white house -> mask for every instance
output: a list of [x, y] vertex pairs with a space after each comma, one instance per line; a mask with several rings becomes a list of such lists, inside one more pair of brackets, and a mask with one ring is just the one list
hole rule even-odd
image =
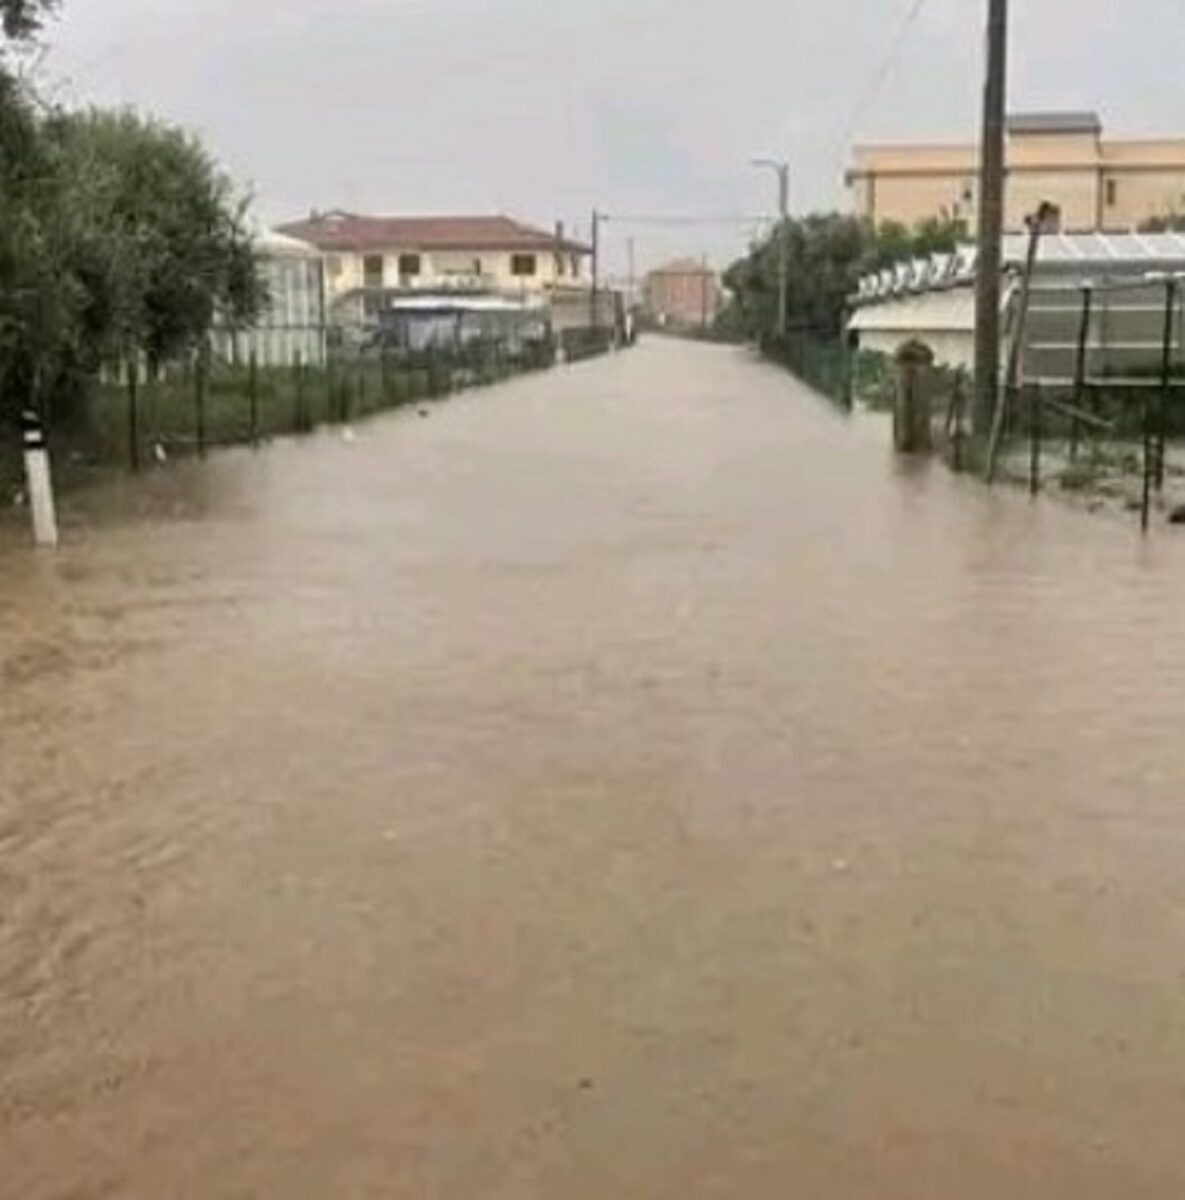
[[566, 237], [561, 225], [553, 232], [537, 229], [504, 216], [384, 217], [332, 211], [280, 226], [280, 233], [315, 246], [324, 258], [327, 296], [331, 309], [349, 323], [357, 316], [373, 319], [394, 294], [453, 291], [529, 298], [583, 285], [584, 264], [590, 253], [589, 248]]

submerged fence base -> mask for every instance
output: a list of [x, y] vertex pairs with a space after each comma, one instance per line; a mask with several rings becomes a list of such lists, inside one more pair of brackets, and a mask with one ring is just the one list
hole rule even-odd
[[765, 357], [786, 367], [806, 383], [845, 408], [851, 408], [853, 393], [854, 356], [841, 337], [819, 334], [804, 330], [791, 330], [784, 339], [776, 335], [767, 335], [760, 340], [759, 349]]
[[[351, 423], [370, 415], [555, 365], [558, 343], [549, 339], [512, 348], [476, 342], [455, 353], [423, 352], [337, 351], [327, 363], [263, 366], [254, 355], [242, 363], [220, 362], [203, 353], [152, 374], [136, 365], [93, 382], [59, 411], [44, 440], [52, 447], [60, 486], [68, 489], [117, 470], [135, 471], [222, 446], [258, 445], [269, 437], [307, 433], [322, 425]], [[0, 507], [32, 497], [34, 480], [49, 479], [48, 461], [31, 469], [21, 458], [19, 428], [4, 424], [0, 413]], [[568, 331], [561, 335], [568, 358], [573, 361], [608, 352], [614, 336], [609, 328]], [[51, 521], [44, 520], [41, 533], [48, 539]]]

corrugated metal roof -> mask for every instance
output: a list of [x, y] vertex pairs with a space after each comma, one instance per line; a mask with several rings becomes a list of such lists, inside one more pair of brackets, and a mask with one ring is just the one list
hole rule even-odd
[[[1038, 262], [1042, 264], [1075, 264], [1084, 262], [1112, 268], [1125, 266], [1148, 270], [1156, 265], [1169, 265], [1185, 270], [1185, 234], [1098, 233], [1078, 234], [1061, 233], [1044, 235], [1040, 241]], [[1009, 234], [1004, 237], [1004, 262], [1009, 265], [1022, 265], [1027, 258], [1028, 234]]]
[[[1098, 279], [1136, 279], [1154, 273], [1185, 273], [1185, 234], [1172, 232], [1155, 234], [1130, 233], [1124, 234], [1052, 234], [1041, 237], [1037, 265], [1054, 274], [1069, 274]], [[902, 263], [861, 278], [854, 300], [858, 304], [876, 303], [912, 292], [938, 290], [974, 282], [978, 252], [973, 244], [962, 245], [953, 256], [939, 254]], [[1024, 266], [1028, 254], [1029, 235], [1012, 234], [1003, 238], [1002, 254], [1005, 268], [1014, 271]]]

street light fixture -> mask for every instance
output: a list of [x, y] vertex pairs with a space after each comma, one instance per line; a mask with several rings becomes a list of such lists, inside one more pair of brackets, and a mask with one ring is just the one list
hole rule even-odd
[[778, 251], [778, 331], [783, 340], [787, 337], [788, 325], [787, 296], [789, 263], [788, 258], [788, 234], [790, 167], [787, 161], [770, 158], [753, 158], [752, 165], [757, 168], [766, 168], [774, 171], [778, 178], [778, 204], [779, 222], [777, 235]]

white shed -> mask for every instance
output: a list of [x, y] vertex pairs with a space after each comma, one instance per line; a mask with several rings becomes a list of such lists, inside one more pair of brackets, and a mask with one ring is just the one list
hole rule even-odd
[[256, 246], [269, 296], [268, 308], [254, 327], [243, 331], [218, 330], [213, 339], [214, 353], [226, 361], [245, 362], [253, 355], [260, 366], [291, 366], [299, 362], [318, 366], [326, 362], [326, 331], [323, 257], [316, 248], [300, 240], [272, 231], [263, 231], [256, 236]]

